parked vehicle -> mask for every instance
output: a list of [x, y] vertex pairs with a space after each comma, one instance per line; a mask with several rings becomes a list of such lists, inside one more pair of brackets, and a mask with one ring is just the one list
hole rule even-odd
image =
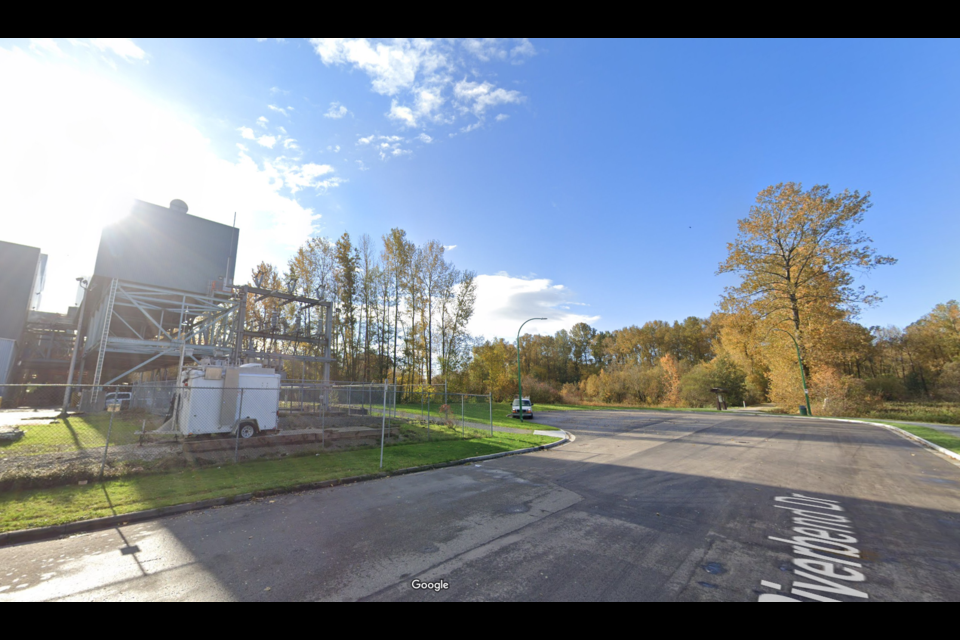
[[242, 438], [249, 438], [267, 431], [277, 430], [281, 376], [274, 369], [255, 364], [244, 364], [239, 367], [203, 364], [184, 371], [180, 387], [171, 407], [168, 421], [161, 427], [162, 431], [176, 431], [186, 436], [209, 434], [238, 434]]
[[[522, 419], [526, 419], [533, 420], [533, 405], [529, 397], [524, 397], [522, 401]], [[515, 397], [513, 401], [511, 417], [514, 418], [521, 418], [521, 404], [519, 398]]]
[[109, 410], [111, 406], [116, 407], [118, 404], [120, 410], [129, 409], [132, 401], [132, 392], [110, 392], [105, 395], [104, 402], [104, 410]]

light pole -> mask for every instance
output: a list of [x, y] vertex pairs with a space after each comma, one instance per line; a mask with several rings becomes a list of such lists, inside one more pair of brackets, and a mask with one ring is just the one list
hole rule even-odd
[[521, 421], [523, 420], [522, 387], [522, 381], [520, 357], [520, 334], [524, 325], [530, 321], [539, 320], [544, 321], [548, 318], [531, 318], [523, 323], [518, 330], [517, 339], [517, 353], [518, 375], [518, 399], [520, 417]]
[[800, 369], [802, 383], [805, 396], [805, 401], [808, 415], [812, 416], [812, 413], [809, 394], [805, 377], [802, 358], [797, 340], [795, 338], [791, 333], [783, 329], [773, 328], [773, 330], [779, 331], [784, 333], [791, 337], [795, 345], [798, 358], [798, 362]]
[[84, 292], [78, 312], [78, 320], [75, 343], [71, 358], [70, 366], [68, 374], [67, 385], [64, 395], [63, 404], [60, 416], [62, 418], [66, 417], [69, 404], [75, 365], [78, 351], [80, 347], [82, 323], [88, 285], [88, 281], [82, 277], [78, 277], [77, 280]]

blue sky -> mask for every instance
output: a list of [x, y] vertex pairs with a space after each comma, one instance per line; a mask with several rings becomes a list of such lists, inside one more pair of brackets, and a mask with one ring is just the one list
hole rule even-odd
[[713, 275], [758, 190], [789, 180], [873, 193], [865, 228], [879, 250], [900, 262], [861, 279], [887, 299], [859, 319], [865, 324], [908, 324], [944, 300], [960, 297], [960, 267], [957, 177], [960, 166], [960, 44], [956, 41], [826, 41], [302, 40], [176, 41], [172, 40], [0, 40], [0, 206], [5, 213], [0, 239], [40, 246], [50, 255], [50, 276], [42, 308], [60, 311], [74, 299], [75, 277], [91, 272], [100, 226], [124, 212], [132, 196], [161, 204], [180, 197], [198, 215], [230, 224], [236, 211], [241, 234], [241, 269], [264, 258], [280, 264], [310, 234], [378, 237], [394, 226], [403, 227], [414, 241], [440, 240], [457, 266], [481, 274], [475, 333], [508, 336], [531, 314], [552, 318], [527, 329], [549, 333], [583, 319], [601, 329], [711, 313], [728, 278]]

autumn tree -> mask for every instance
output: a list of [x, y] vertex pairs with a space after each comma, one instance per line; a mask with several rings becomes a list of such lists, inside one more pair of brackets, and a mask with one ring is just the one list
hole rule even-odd
[[862, 306], [875, 304], [880, 299], [875, 292], [867, 292], [864, 286], [855, 286], [854, 272], [864, 273], [882, 265], [896, 263], [894, 258], [877, 254], [870, 238], [858, 229], [871, 205], [868, 196], [846, 190], [834, 196], [827, 185], [817, 185], [805, 192], [799, 183], [781, 183], [761, 190], [747, 217], [738, 221], [738, 236], [728, 246], [728, 257], [719, 265], [718, 274], [732, 273], [741, 277], [738, 285], [726, 288], [722, 306], [727, 313], [746, 314], [765, 327], [764, 338], [772, 327], [782, 328], [795, 337], [805, 358], [816, 338], [817, 326], [843, 321], [857, 314]]

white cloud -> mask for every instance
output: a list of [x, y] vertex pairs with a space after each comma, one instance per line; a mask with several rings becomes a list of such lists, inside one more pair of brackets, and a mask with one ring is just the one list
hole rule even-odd
[[289, 117], [288, 112], [295, 109], [291, 106], [287, 106], [286, 108], [282, 108], [275, 105], [268, 105], [268, 109], [279, 113], [285, 116]]
[[293, 251], [313, 233], [317, 214], [289, 195], [284, 189], [323, 189], [341, 183], [322, 165], [299, 167], [293, 162], [259, 163], [240, 148], [233, 157], [220, 157], [207, 137], [191, 124], [191, 118], [170, 109], [169, 102], [126, 86], [110, 71], [97, 72], [72, 63], [42, 59], [19, 48], [0, 48], [0, 87], [18, 87], [31, 100], [0, 100], [0, 121], [18, 123], [0, 130], [0, 211], [17, 213], [3, 218], [2, 239], [42, 248], [49, 256], [47, 284], [42, 309], [63, 312], [75, 299], [77, 276], [92, 273], [102, 226], [128, 213], [133, 197], [164, 205], [177, 197], [188, 203], [191, 214], [230, 225], [235, 211], [240, 232], [237, 279], [245, 282], [251, 269], [262, 260], [283, 266]]
[[506, 90], [502, 88], [497, 88], [489, 82], [471, 82], [464, 79], [454, 85], [454, 94], [462, 108], [471, 112], [480, 118], [488, 108], [502, 104], [523, 102], [524, 98], [520, 92], [515, 90]]
[[52, 38], [31, 38], [29, 48], [38, 53], [52, 53], [61, 57], [66, 55], [60, 48]]
[[420, 141], [426, 144], [428, 144], [432, 143], [433, 139], [432, 137], [425, 133], [420, 133], [417, 137]]
[[417, 127], [416, 117], [412, 109], [408, 107], [398, 105], [397, 101], [393, 100], [391, 104], [391, 108], [388, 113], [388, 117], [399, 122], [404, 126], [413, 127]]
[[433, 41], [422, 39], [398, 39], [388, 43], [379, 43], [373, 44], [364, 38], [351, 39], [345, 38], [315, 38], [310, 40], [325, 65], [348, 64], [358, 67], [370, 76], [375, 91], [384, 95], [395, 95], [402, 90], [413, 86], [419, 74], [431, 74], [448, 65], [446, 57], [440, 52]]
[[[373, 91], [392, 99], [387, 117], [404, 128], [419, 128], [428, 124], [452, 124], [460, 114], [471, 113], [482, 119], [485, 110], [495, 105], [520, 102], [524, 99], [519, 91], [499, 88], [487, 81], [467, 81], [466, 74], [475, 75], [482, 73], [465, 60], [471, 56], [483, 62], [494, 60], [515, 62], [536, 52], [533, 46], [527, 39], [395, 39], [376, 42], [368, 39], [330, 38], [311, 39], [316, 53], [327, 67], [342, 65], [362, 70], [369, 76]], [[464, 78], [459, 82], [454, 81], [455, 76]]]
[[342, 118], [349, 113], [348, 109], [344, 106], [337, 102], [332, 102], [328, 110], [324, 115], [324, 117], [329, 118], [338, 119]]
[[284, 135], [287, 135], [287, 130], [282, 126], [278, 126], [277, 129], [278, 132]]
[[[282, 159], [277, 161], [277, 167], [283, 178], [285, 185], [294, 193], [304, 188], [309, 187], [322, 190], [338, 186], [342, 183], [341, 179], [328, 175], [334, 173], [334, 169], [331, 165], [309, 163], [298, 166], [286, 164]], [[321, 176], [328, 176], [325, 180], [320, 180]]]
[[357, 160], [356, 162], [360, 171], [365, 171], [369, 169], [362, 160]]
[[572, 292], [562, 285], [556, 285], [549, 279], [527, 279], [512, 277], [503, 272], [493, 275], [477, 275], [477, 296], [474, 315], [470, 322], [468, 329], [471, 334], [488, 338], [499, 337], [515, 341], [517, 332], [523, 322], [532, 317], [547, 317], [547, 321], [532, 322], [524, 327], [525, 332], [544, 334], [552, 334], [562, 329], [569, 329], [577, 322], [596, 323], [601, 317], [572, 313], [563, 307], [571, 304]]
[[300, 149], [295, 139], [291, 138], [288, 138], [283, 141], [283, 146], [285, 149], [298, 150]]
[[256, 139], [257, 143], [264, 147], [271, 148], [272, 150], [278, 139], [274, 136], [263, 135]]
[[127, 61], [136, 60], [142, 60], [146, 56], [145, 52], [128, 38], [92, 38], [91, 43], [101, 51], [109, 51], [122, 58]]
[[463, 48], [482, 61], [513, 59], [515, 63], [523, 58], [535, 55], [536, 51], [531, 42], [526, 38], [505, 39], [501, 38], [468, 38], [463, 41]]
[[410, 154], [413, 152], [402, 148], [401, 144], [407, 140], [399, 135], [388, 136], [372, 134], [370, 136], [359, 138], [357, 144], [359, 146], [369, 146], [377, 150], [381, 160], [386, 160], [391, 157], [397, 157]]
[[499, 122], [503, 121], [509, 118], [510, 116], [506, 114], [501, 113], [496, 116], [495, 120]]
[[467, 133], [481, 127], [483, 125], [483, 121], [478, 121], [460, 129], [460, 132]]
[[334, 153], [339, 153], [340, 149], [342, 148], [338, 145], [330, 145], [325, 149]]
[[260, 116], [257, 121], [258, 125], [264, 128], [266, 128], [267, 125], [269, 121], [266, 117], [262, 116]]
[[536, 50], [530, 41], [526, 38], [515, 39], [517, 43], [515, 47], [511, 49], [510, 54], [511, 58], [529, 57], [536, 54]]
[[447, 251], [451, 251], [457, 248], [458, 245], [454, 244], [452, 245], [450, 245], [444, 246], [444, 250]]
[[256, 140], [255, 134], [252, 128], [242, 126], [237, 129], [240, 131], [242, 138], [252, 140]]

